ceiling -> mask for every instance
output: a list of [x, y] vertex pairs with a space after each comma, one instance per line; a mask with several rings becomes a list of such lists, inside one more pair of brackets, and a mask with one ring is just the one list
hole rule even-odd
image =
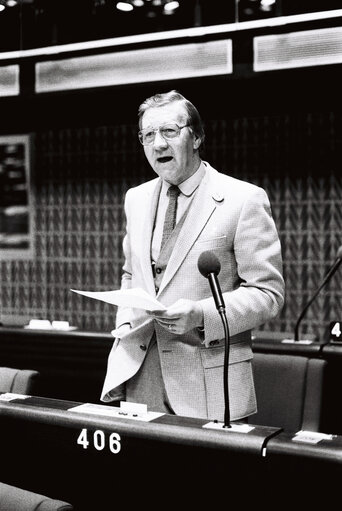
[[335, 9], [341, 8], [341, 0], [259, 0], [124, 0], [120, 2], [116, 0], [0, 0], [0, 51], [24, 50], [34, 48], [132, 35], [200, 26], [206, 26], [248, 21], [257, 19]]

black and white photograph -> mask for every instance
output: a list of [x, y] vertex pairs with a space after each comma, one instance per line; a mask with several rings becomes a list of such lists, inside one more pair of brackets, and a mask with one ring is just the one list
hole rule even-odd
[[342, 1], [333, 0], [0, 0], [0, 511], [107, 511], [131, 507], [206, 509], [232, 506], [241, 509], [335, 509], [340, 500], [339, 485], [342, 478], [342, 175]]

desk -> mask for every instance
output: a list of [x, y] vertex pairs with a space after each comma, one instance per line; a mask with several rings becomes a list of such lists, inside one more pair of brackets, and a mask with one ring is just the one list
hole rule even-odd
[[267, 467], [266, 471], [268, 484], [274, 494], [282, 495], [282, 503], [296, 509], [334, 509], [339, 506], [341, 495], [342, 461], [342, 436], [334, 436], [330, 439], [323, 439], [314, 444], [300, 442], [293, 440], [293, 435], [282, 432], [267, 441], [266, 463]]
[[[87, 332], [82, 331], [62, 332], [46, 330], [31, 330], [15, 327], [0, 327], [0, 355], [1, 365], [18, 368], [28, 368], [38, 370], [41, 374], [34, 394], [44, 397], [50, 397], [71, 401], [99, 403], [107, 365], [107, 358], [113, 343], [113, 338], [109, 333]], [[342, 346], [332, 345], [317, 341], [309, 345], [293, 344], [284, 344], [279, 341], [290, 334], [275, 332], [256, 332], [253, 341], [253, 352], [300, 355], [317, 358], [322, 357], [328, 361], [328, 365], [323, 393], [322, 430], [328, 433], [342, 434], [342, 399], [336, 398], [336, 394], [342, 387]]]
[[299, 342], [291, 342], [293, 343], [281, 342], [285, 339], [293, 339], [294, 337], [293, 333], [285, 332], [272, 332], [254, 331], [252, 335], [252, 343], [253, 351], [260, 353], [265, 353], [282, 354], [303, 356], [316, 358], [320, 356], [325, 342], [319, 341], [313, 336], [308, 336], [308, 340], [312, 340], [311, 344], [303, 344]]
[[40, 396], [69, 400], [99, 402], [107, 365], [107, 359], [114, 340], [110, 334], [103, 334], [94, 332], [74, 331], [34, 330], [15, 327], [0, 327], [0, 355], [1, 365], [21, 369], [36, 369], [40, 374], [35, 393]]
[[[293, 441], [291, 433], [284, 434], [280, 428], [256, 426], [248, 434], [202, 428], [209, 421], [165, 414], [148, 422], [80, 413], [70, 410], [81, 403], [36, 397], [8, 402], [0, 401], [0, 450], [1, 454], [0, 477], [1, 481], [72, 502], [76, 511], [97, 511], [115, 509], [116, 505], [159, 507], [174, 504], [196, 508], [216, 508], [230, 502], [245, 509], [250, 506], [272, 509], [286, 502], [293, 507], [302, 502], [304, 510], [319, 502], [327, 504], [339, 493], [342, 464], [342, 437], [336, 436], [331, 440], [312, 445]], [[110, 451], [110, 436], [116, 434], [112, 447]]]
[[[251, 497], [253, 502], [261, 487], [256, 483], [264, 465], [263, 448], [267, 440], [280, 430], [275, 428], [257, 426], [248, 434], [204, 429], [205, 420], [163, 415], [149, 422], [144, 422], [121, 418], [106, 417], [74, 412], [69, 410], [80, 403], [33, 397], [28, 399], [6, 402], [0, 401], [0, 449], [2, 462], [0, 468], [0, 480], [52, 496], [57, 496], [74, 504], [76, 511], [112, 509], [120, 496], [120, 502], [126, 501], [129, 506], [147, 504], [154, 497], [157, 504], [164, 505], [166, 501], [200, 506], [207, 501], [212, 507], [224, 501], [228, 494], [236, 499]], [[109, 448], [110, 436], [114, 433], [120, 436], [120, 452], [112, 453]], [[87, 449], [77, 442], [83, 430], [89, 442]], [[247, 485], [252, 493], [243, 494]], [[107, 508], [108, 502], [112, 503], [113, 507]]]

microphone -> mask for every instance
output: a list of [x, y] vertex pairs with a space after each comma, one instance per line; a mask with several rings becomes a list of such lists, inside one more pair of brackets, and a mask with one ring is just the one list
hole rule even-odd
[[295, 333], [294, 338], [295, 342], [299, 340], [299, 328], [301, 321], [308, 309], [314, 301], [322, 289], [330, 280], [339, 267], [342, 261], [342, 246], [340, 246], [337, 251], [337, 254], [335, 262], [329, 270], [322, 283], [315, 292], [313, 296], [305, 306], [303, 310], [297, 320], [295, 327]]
[[208, 278], [210, 286], [214, 299], [216, 307], [218, 311], [225, 310], [225, 306], [220, 287], [217, 277], [221, 269], [221, 265], [218, 259], [214, 253], [210, 251], [206, 251], [201, 253], [198, 260], [198, 268], [201, 274], [206, 278]]
[[230, 419], [229, 399], [228, 378], [229, 355], [230, 347], [230, 337], [228, 323], [225, 310], [225, 305], [221, 290], [217, 276], [221, 269], [221, 265], [218, 259], [214, 253], [210, 251], [205, 251], [200, 254], [197, 265], [200, 272], [203, 276], [209, 280], [211, 290], [215, 303], [215, 305], [220, 315], [223, 324], [225, 335], [224, 371], [223, 376], [224, 399], [225, 403], [224, 422], [223, 428], [231, 428]]

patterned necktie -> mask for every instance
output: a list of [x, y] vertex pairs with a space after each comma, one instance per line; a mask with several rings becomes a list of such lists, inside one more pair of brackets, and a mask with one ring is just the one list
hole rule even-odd
[[161, 246], [161, 250], [165, 243], [170, 236], [174, 228], [176, 223], [177, 203], [177, 199], [180, 192], [179, 188], [175, 185], [171, 185], [168, 190], [169, 201], [165, 216]]

